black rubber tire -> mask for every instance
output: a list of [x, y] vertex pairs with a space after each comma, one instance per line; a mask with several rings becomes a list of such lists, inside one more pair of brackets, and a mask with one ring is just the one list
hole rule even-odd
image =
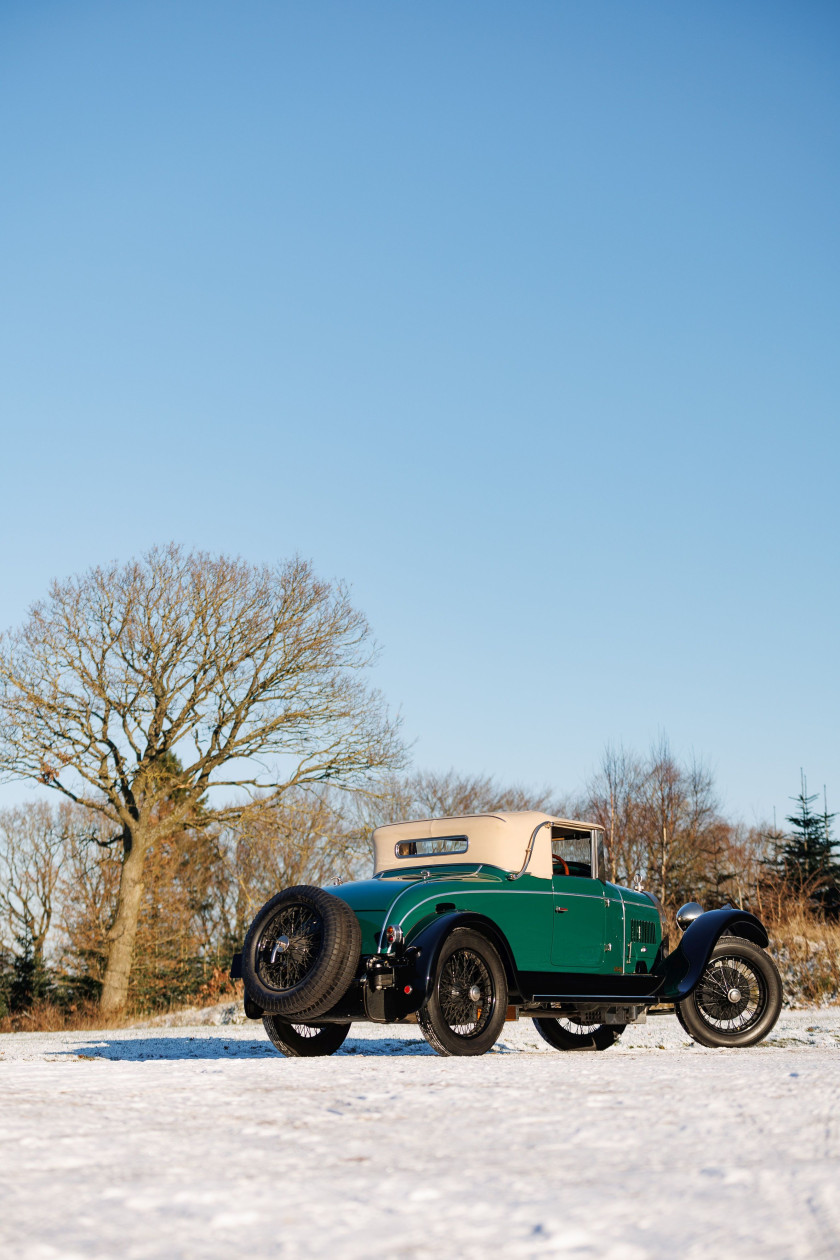
[[310, 1057], [330, 1055], [336, 1052], [344, 1042], [350, 1030], [350, 1024], [341, 1024], [333, 1023], [322, 1025], [313, 1024], [295, 1025], [281, 1019], [274, 1015], [265, 1015], [263, 1019], [263, 1024], [270, 1039], [279, 1052], [287, 1057]]
[[[751, 1046], [762, 1040], [775, 1025], [782, 1007], [782, 985], [779, 973], [772, 959], [764, 950], [742, 938], [728, 935], [719, 938], [696, 989], [678, 1005], [679, 1020], [690, 1036], [700, 1044], [714, 1048]], [[734, 1003], [729, 1002], [727, 992], [741, 984], [741, 999]], [[745, 998], [742, 990], [748, 986], [749, 997]], [[731, 1027], [720, 1026], [732, 1021], [738, 1021]]]
[[[562, 1051], [604, 1051], [614, 1045], [626, 1028], [626, 1025], [587, 1025], [575, 1018], [538, 1018], [533, 1021], [539, 1035], [555, 1049]], [[581, 1031], [575, 1031], [573, 1025], [580, 1022]]]
[[[256, 915], [245, 938], [242, 957], [242, 973], [246, 993], [264, 1012], [300, 1022], [313, 1020], [330, 1010], [346, 991], [358, 966], [361, 947], [361, 930], [356, 916], [345, 902], [320, 888], [303, 885], [284, 890], [271, 899]], [[280, 936], [286, 936], [290, 945], [271, 963], [273, 948]]]
[[[496, 949], [478, 932], [461, 928], [453, 931], [445, 941], [438, 959], [434, 980], [430, 994], [418, 1013], [418, 1021], [422, 1034], [436, 1053], [446, 1056], [474, 1056], [486, 1053], [497, 1040], [505, 1022], [508, 994], [505, 971]], [[472, 982], [482, 993], [478, 999], [470, 1000], [469, 991], [455, 996], [455, 986], [460, 978]], [[468, 1018], [461, 1024], [453, 1024], [453, 1008], [461, 1005], [463, 1014], [477, 1019]], [[458, 1033], [457, 1028], [469, 1029]], [[448, 983], [451, 992], [445, 992]]]

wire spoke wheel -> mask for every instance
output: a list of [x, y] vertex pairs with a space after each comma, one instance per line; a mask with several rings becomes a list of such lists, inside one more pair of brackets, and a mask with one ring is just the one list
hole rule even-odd
[[458, 927], [444, 942], [437, 965], [436, 976], [427, 1000], [417, 1014], [422, 1033], [432, 1048], [440, 1055], [476, 1055], [485, 1053], [495, 1043], [504, 1024], [507, 1006], [507, 982], [504, 968], [495, 947], [480, 932]]
[[264, 1015], [263, 1024], [270, 1039], [277, 1050], [286, 1057], [318, 1057], [333, 1054], [341, 1047], [350, 1029], [350, 1024], [310, 1024], [288, 1023], [273, 1015]]
[[580, 1016], [569, 1016], [567, 1017], [558, 1019], [558, 1024], [563, 1027], [571, 1034], [581, 1036], [591, 1036], [601, 1025], [596, 1022], [589, 1022]]
[[695, 995], [697, 1011], [711, 1028], [728, 1032], [744, 1032], [755, 1024], [763, 1011], [766, 1001], [766, 985], [759, 971], [746, 959], [723, 956], [715, 959], [704, 973]]
[[326, 891], [310, 885], [300, 885], [277, 893], [258, 911], [247, 932], [242, 953], [242, 971], [246, 1000], [261, 1012], [277, 1015], [283, 1020], [309, 1024], [328, 1012], [345, 993], [358, 966], [361, 946], [361, 931], [358, 919], [347, 903]]
[[492, 1012], [493, 985], [488, 969], [481, 957], [472, 950], [462, 949], [450, 955], [441, 972], [439, 984], [441, 1011], [448, 1025], [459, 1036], [474, 1036], [486, 1026]]
[[781, 1010], [782, 998], [781, 979], [773, 961], [764, 950], [744, 939], [727, 935], [718, 940], [695, 988], [677, 1007], [677, 1015], [684, 1029], [699, 1043], [711, 1047], [733, 1047], [753, 1045], [762, 1040], [773, 1027]]
[[291, 989], [300, 984], [313, 968], [321, 952], [323, 937], [323, 922], [319, 912], [302, 904], [284, 906], [270, 921], [260, 936], [257, 948], [257, 968], [260, 978], [266, 986], [281, 992]]
[[537, 1032], [552, 1048], [563, 1051], [603, 1051], [614, 1045], [624, 1031], [626, 1025], [620, 1024], [607, 1025], [592, 1021], [591, 1015], [566, 1014], [553, 1018], [534, 1018], [534, 1024]]

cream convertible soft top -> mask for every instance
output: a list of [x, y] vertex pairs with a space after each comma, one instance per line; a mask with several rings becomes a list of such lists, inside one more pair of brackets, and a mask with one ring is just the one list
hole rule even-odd
[[[543, 822], [590, 831], [600, 828], [595, 824], [558, 818], [538, 811], [522, 811], [433, 819], [414, 822], [403, 822], [380, 827], [373, 832], [374, 856], [374, 873], [418, 863], [429, 866], [458, 862], [487, 863], [512, 872], [518, 871], [523, 864], [530, 838], [537, 825]], [[467, 837], [468, 847], [464, 853], [453, 851], [436, 854], [420, 852], [402, 857], [396, 855], [399, 842], [449, 838]], [[550, 827], [544, 827], [538, 832], [528, 871], [539, 878], [552, 878]]]

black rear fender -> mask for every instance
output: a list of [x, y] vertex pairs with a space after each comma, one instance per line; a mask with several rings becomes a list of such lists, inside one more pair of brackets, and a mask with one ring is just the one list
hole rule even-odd
[[451, 912], [439, 916], [409, 941], [409, 949], [419, 951], [415, 956], [414, 971], [416, 989], [424, 995], [418, 1006], [430, 995], [440, 953], [444, 943], [453, 930], [460, 928], [468, 928], [481, 934], [496, 948], [505, 971], [509, 992], [514, 994], [518, 993], [519, 988], [516, 968], [508, 941], [497, 925], [483, 915], [467, 912]]
[[663, 978], [659, 994], [660, 1001], [683, 1001], [697, 985], [719, 939], [726, 934], [740, 936], [763, 948], [767, 947], [769, 940], [766, 930], [758, 918], [746, 911], [728, 906], [700, 914], [683, 934], [678, 946], [655, 970]]

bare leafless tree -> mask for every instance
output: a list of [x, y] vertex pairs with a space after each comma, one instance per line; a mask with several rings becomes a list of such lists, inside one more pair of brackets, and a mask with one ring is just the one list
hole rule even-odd
[[607, 838], [609, 877], [623, 885], [634, 884], [648, 868], [648, 844], [644, 829], [641, 805], [642, 788], [646, 778], [646, 768], [641, 758], [620, 746], [609, 745], [604, 751], [600, 766], [587, 783], [581, 801], [573, 811], [603, 825]]
[[40, 800], [0, 812], [0, 919], [9, 936], [9, 941], [22, 940], [30, 943], [35, 966], [40, 970], [44, 964], [45, 945], [57, 904], [57, 893], [63, 863], [66, 857], [67, 819], [60, 814], [57, 818], [47, 803]]
[[538, 810], [554, 813], [560, 810], [558, 798], [547, 788], [529, 788], [518, 784], [502, 785], [489, 776], [461, 775], [453, 769], [444, 773], [419, 771], [408, 777], [404, 784], [411, 796], [411, 811], [407, 817], [415, 818], [465, 815], [498, 811]]
[[325, 782], [359, 786], [373, 773], [400, 763], [398, 734], [378, 695], [362, 678], [374, 655], [368, 624], [342, 587], [319, 581], [303, 559], [259, 568], [238, 559], [187, 552], [173, 543], [125, 565], [96, 568], [79, 577], [54, 582], [46, 600], [34, 606], [22, 627], [0, 639], [0, 768], [7, 777], [30, 777], [106, 817], [122, 856], [116, 912], [110, 928], [100, 1004], [105, 1012], [119, 1012], [126, 1000], [142, 894], [144, 861], [150, 846], [187, 827], [203, 796], [225, 790], [229, 798], [216, 809], [221, 821], [234, 821], [250, 802], [270, 803], [291, 787]]
[[[120, 884], [121, 854], [109, 842], [114, 828], [107, 817], [78, 805], [70, 806], [76, 814], [69, 829], [59, 889], [56, 950], [58, 969], [71, 988], [80, 987], [87, 990], [90, 982], [101, 984], [106, 971], [109, 948], [109, 933], [113, 924]], [[63, 801], [60, 809], [68, 808]]]
[[714, 792], [713, 778], [707, 767], [695, 758], [686, 763], [680, 763], [674, 755], [666, 738], [662, 737], [650, 749], [642, 795], [645, 831], [650, 839], [648, 877], [663, 903], [679, 902], [707, 863], [706, 853], [715, 843], [715, 824], [719, 821], [718, 802]]
[[[353, 878], [357, 873], [365, 846], [351, 819], [351, 799], [344, 793], [331, 788], [311, 790], [295, 788], [268, 804], [244, 811], [238, 820], [221, 828], [216, 838], [227, 872], [227, 885], [220, 903], [225, 907], [230, 937], [240, 943], [256, 909], [280, 889], [304, 883], [322, 886]], [[221, 882], [217, 877], [216, 888], [221, 893]]]
[[641, 880], [657, 894], [670, 907], [706, 886], [711, 865], [723, 854], [725, 822], [721, 819], [711, 771], [697, 759], [682, 763], [673, 753], [666, 738], [661, 737], [643, 758], [622, 748], [607, 747], [596, 774], [590, 780], [578, 809], [602, 824], [607, 832], [611, 875], [618, 883], [631, 884]]
[[568, 805], [546, 787], [530, 788], [520, 785], [501, 785], [490, 776], [463, 774], [452, 768], [445, 772], [418, 770], [385, 778], [378, 786], [378, 790], [341, 804], [348, 840], [352, 842], [356, 870], [370, 862], [371, 854], [370, 836], [375, 827], [400, 821], [449, 816], [453, 817], [498, 811], [538, 810], [561, 815], [568, 809]]

